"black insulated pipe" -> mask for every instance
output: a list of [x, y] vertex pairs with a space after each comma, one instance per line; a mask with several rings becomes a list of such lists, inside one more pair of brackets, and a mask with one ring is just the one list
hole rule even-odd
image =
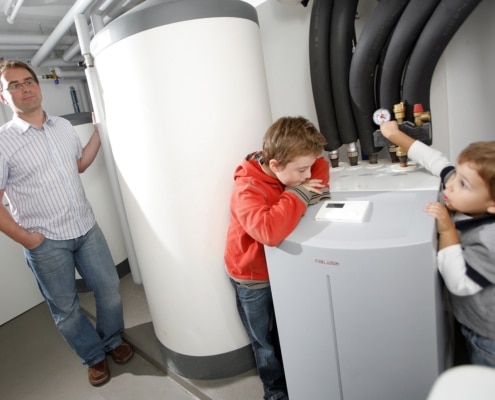
[[441, 0], [410, 0], [399, 20], [393, 32], [387, 47], [381, 68], [379, 82], [379, 108], [383, 108], [392, 112], [394, 105], [402, 101], [402, 86], [403, 74], [408, 58], [412, 51], [416, 42], [433, 11]]
[[[427, 112], [430, 108], [429, 93], [434, 70], [438, 60], [452, 37], [481, 0], [381, 0], [371, 14], [358, 40], [350, 62], [348, 85], [353, 118], [362, 154], [369, 157], [371, 162], [375, 162], [377, 154], [386, 143], [382, 140], [374, 141], [376, 126], [371, 118], [377, 108], [385, 108], [392, 112], [395, 105], [400, 102], [406, 106], [405, 124], [412, 124], [414, 104], [420, 103]], [[355, 7], [357, 0], [314, 0], [310, 27], [310, 63], [313, 92], [320, 128], [328, 141], [327, 150], [337, 151], [341, 144], [352, 141], [352, 121], [340, 119], [349, 117], [349, 106], [345, 112], [346, 90], [340, 78], [345, 74], [345, 65], [348, 56], [349, 16], [350, 10]], [[428, 136], [427, 144], [431, 143], [431, 125], [426, 134], [414, 126], [410, 136], [420, 135], [418, 139]]]
[[[330, 69], [332, 96], [334, 100], [334, 107], [340, 141], [344, 144], [348, 144], [357, 142], [358, 138], [357, 130], [354, 118], [349, 88], [349, 72], [355, 44], [355, 19], [358, 0], [334, 0], [331, 16], [330, 39]], [[348, 149], [348, 156], [352, 164], [357, 164], [357, 151], [353, 152]]]
[[314, 0], [311, 13], [309, 32], [309, 50], [310, 72], [313, 95], [319, 127], [321, 132], [327, 140], [326, 151], [337, 151], [342, 144], [338, 135], [337, 121], [335, 115], [330, 76], [330, 68], [329, 41], [331, 16], [333, 0]]
[[430, 110], [430, 88], [433, 75], [436, 65], [441, 55], [449, 42], [458, 29], [480, 2], [482, 0], [442, 0], [435, 9], [425, 26], [412, 52], [404, 74], [404, 79], [402, 91], [402, 99], [405, 103], [406, 107], [406, 120], [412, 119], [413, 104], [422, 103], [424, 110]]
[[369, 157], [371, 163], [376, 163], [377, 154], [381, 149], [374, 146], [373, 133], [376, 129], [372, 119], [373, 114], [378, 107], [375, 97], [375, 88], [376, 72], [381, 53], [404, 9], [407, 5], [408, 0], [381, 0], [373, 11], [358, 39], [355, 51], [352, 60], [350, 69], [349, 84], [353, 110], [361, 148], [361, 152]]

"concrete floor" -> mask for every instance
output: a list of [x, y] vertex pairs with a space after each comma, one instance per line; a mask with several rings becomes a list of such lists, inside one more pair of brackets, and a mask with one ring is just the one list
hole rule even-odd
[[[124, 304], [125, 338], [134, 345], [136, 353], [132, 360], [124, 365], [117, 365], [108, 357], [112, 377], [108, 383], [100, 387], [94, 387], [89, 384], [87, 378], [87, 370], [68, 347], [55, 327], [46, 304], [42, 303], [8, 322], [0, 326], [0, 400], [152, 400], [156, 399], [181, 400], [261, 400], [263, 396], [262, 385], [254, 369], [234, 378], [214, 380], [191, 380], [177, 375], [163, 364], [159, 344], [155, 336], [143, 286], [134, 284], [129, 273], [121, 279], [121, 290]], [[454, 353], [454, 366], [468, 363], [463, 342], [456, 328], [457, 344]], [[81, 303], [90, 316], [94, 315], [94, 300], [91, 292], [79, 294]]]
[[[141, 285], [136, 285], [129, 274], [121, 279], [121, 291], [124, 303], [125, 338], [134, 345], [136, 353], [132, 360], [124, 365], [117, 365], [109, 358], [112, 380], [100, 387], [94, 387], [89, 384], [87, 378], [87, 370], [69, 348], [55, 327], [46, 304], [42, 303], [23, 314], [0, 326], [0, 400], [151, 400], [158, 399], [181, 400], [260, 400], [263, 396], [261, 383], [254, 370], [233, 378], [207, 381], [186, 379], [171, 372], [162, 363], [158, 342], [154, 334], [144, 291]], [[81, 304], [90, 315], [94, 315], [94, 302], [92, 293], [80, 293]]]

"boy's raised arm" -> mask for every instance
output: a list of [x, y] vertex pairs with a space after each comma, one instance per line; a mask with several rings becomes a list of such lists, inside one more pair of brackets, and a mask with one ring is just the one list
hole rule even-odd
[[383, 135], [390, 141], [395, 144], [399, 146], [407, 152], [409, 151], [409, 149], [416, 140], [401, 131], [400, 130], [397, 121], [393, 120], [391, 121], [385, 122], [380, 125], [380, 129]]

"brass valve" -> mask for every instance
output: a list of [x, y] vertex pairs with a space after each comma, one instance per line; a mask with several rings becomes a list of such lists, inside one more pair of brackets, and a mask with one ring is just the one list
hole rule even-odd
[[42, 75], [42, 78], [45, 79], [49, 79], [58, 80], [59, 78], [55, 71], [56, 70], [52, 70], [51, 69], [50, 74], [44, 75]]
[[404, 122], [406, 112], [406, 108], [404, 102], [400, 102], [400, 103], [394, 105], [393, 111], [395, 115], [395, 118], [399, 124]]
[[428, 122], [430, 122], [431, 118], [431, 115], [429, 111], [423, 111], [423, 109], [422, 104], [419, 103], [414, 105], [413, 111], [414, 123], [418, 127], [423, 125], [423, 123]]

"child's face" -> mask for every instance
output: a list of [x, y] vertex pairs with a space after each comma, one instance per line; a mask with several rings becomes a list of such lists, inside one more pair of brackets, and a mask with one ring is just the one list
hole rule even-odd
[[296, 157], [284, 167], [280, 166], [276, 160], [270, 160], [270, 168], [280, 182], [287, 186], [298, 186], [311, 177], [311, 167], [315, 162], [317, 157], [310, 155]]
[[451, 210], [474, 216], [481, 215], [492, 211], [495, 206], [495, 201], [491, 199], [487, 184], [482, 180], [477, 171], [467, 162], [456, 165], [456, 173], [447, 181], [444, 193], [444, 199], [446, 207]]

